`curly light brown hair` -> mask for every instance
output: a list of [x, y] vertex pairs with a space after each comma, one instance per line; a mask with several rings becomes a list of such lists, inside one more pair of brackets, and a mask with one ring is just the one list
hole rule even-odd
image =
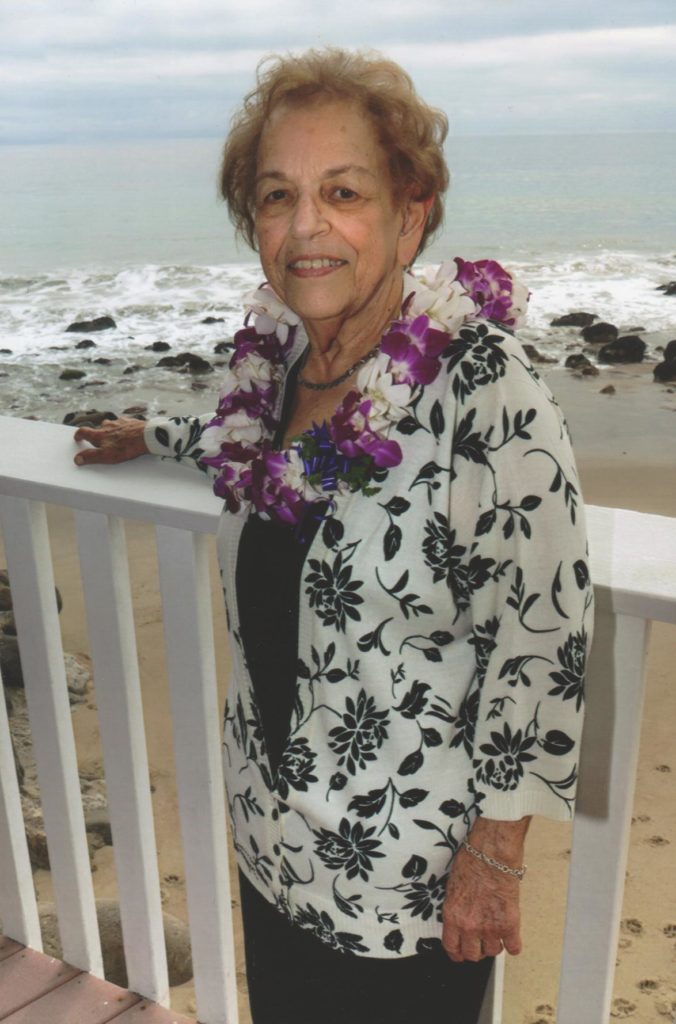
[[325, 98], [357, 102], [372, 120], [388, 162], [394, 201], [398, 204], [406, 195], [422, 201], [433, 197], [418, 253], [422, 251], [443, 221], [443, 197], [450, 181], [442, 147], [448, 130], [448, 120], [443, 112], [426, 104], [418, 95], [410, 77], [398, 64], [372, 52], [352, 52], [336, 48], [309, 49], [300, 55], [268, 56], [258, 64], [256, 88], [245, 96], [241, 109], [234, 115], [225, 145], [220, 176], [220, 189], [238, 234], [255, 250], [255, 185], [259, 144], [265, 124], [274, 110], [282, 105], [297, 105]]

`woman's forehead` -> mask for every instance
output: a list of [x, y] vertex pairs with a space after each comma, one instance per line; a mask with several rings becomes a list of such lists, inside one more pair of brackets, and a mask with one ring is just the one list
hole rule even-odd
[[279, 163], [295, 166], [309, 161], [314, 165], [325, 165], [325, 169], [347, 167], [381, 173], [384, 163], [384, 154], [371, 118], [353, 101], [321, 97], [299, 104], [282, 104], [272, 112], [265, 125], [258, 150], [258, 173], [283, 170]]

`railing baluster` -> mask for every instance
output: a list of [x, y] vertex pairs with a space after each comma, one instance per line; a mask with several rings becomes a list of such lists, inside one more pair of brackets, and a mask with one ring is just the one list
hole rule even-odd
[[557, 1024], [607, 1024], [609, 1018], [627, 859], [640, 734], [646, 658], [650, 622], [597, 609], [595, 635], [587, 679], [587, 712], [580, 767], [580, 785], [574, 825], [558, 1008]]
[[0, 674], [0, 917], [2, 921], [3, 934], [38, 951], [42, 951], [42, 941], [23, 817], [6, 707], [3, 697], [3, 682]]
[[501, 953], [495, 960], [477, 1024], [502, 1024], [502, 1014], [504, 990], [505, 954]]
[[163, 930], [160, 889], [141, 696], [124, 525], [120, 519], [95, 512], [75, 512], [94, 675], [119, 894], [122, 927], [129, 988], [161, 1004], [168, 1005], [169, 988]]
[[3, 495], [0, 499], [0, 510], [35, 757], [64, 959], [74, 966], [103, 977], [102, 960], [81, 798], [76, 756], [55, 595], [45, 509], [42, 503]]
[[198, 1017], [204, 1024], [237, 1024], [237, 998], [224, 799], [219, 727], [221, 713], [218, 707], [206, 538], [171, 527], [157, 527], [157, 533], [166, 648], [170, 688], [179, 803], [183, 842]]

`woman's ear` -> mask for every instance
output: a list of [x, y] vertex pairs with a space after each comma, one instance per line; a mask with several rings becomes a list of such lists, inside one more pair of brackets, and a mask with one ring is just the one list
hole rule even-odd
[[431, 207], [435, 199], [433, 195], [424, 199], [415, 199], [409, 196], [404, 199], [402, 212], [403, 218], [399, 241], [398, 250], [399, 261], [402, 266], [407, 267], [412, 263], [417, 253]]

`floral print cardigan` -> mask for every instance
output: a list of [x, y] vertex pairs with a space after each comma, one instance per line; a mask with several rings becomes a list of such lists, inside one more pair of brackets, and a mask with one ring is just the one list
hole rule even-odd
[[[477, 815], [511, 821], [534, 813], [565, 821], [572, 814], [582, 720], [584, 671], [594, 612], [578, 478], [561, 410], [511, 334], [487, 321], [472, 321], [460, 328], [437, 376], [394, 429], [404, 457], [381, 481], [377, 495], [336, 495], [334, 512], [317, 531], [305, 560], [300, 593], [297, 686], [289, 738], [277, 772], [271, 770], [239, 633], [234, 576], [243, 517], [224, 512], [219, 533], [219, 555], [230, 631], [232, 672], [224, 725], [224, 767], [234, 843], [240, 868], [259, 891], [290, 919], [341, 951], [384, 958], [415, 954], [440, 939], [445, 878], [454, 855]], [[153, 453], [198, 463], [204, 418], [149, 420], [145, 438]], [[301, 325], [288, 356], [287, 368], [298, 359], [307, 344]]]

